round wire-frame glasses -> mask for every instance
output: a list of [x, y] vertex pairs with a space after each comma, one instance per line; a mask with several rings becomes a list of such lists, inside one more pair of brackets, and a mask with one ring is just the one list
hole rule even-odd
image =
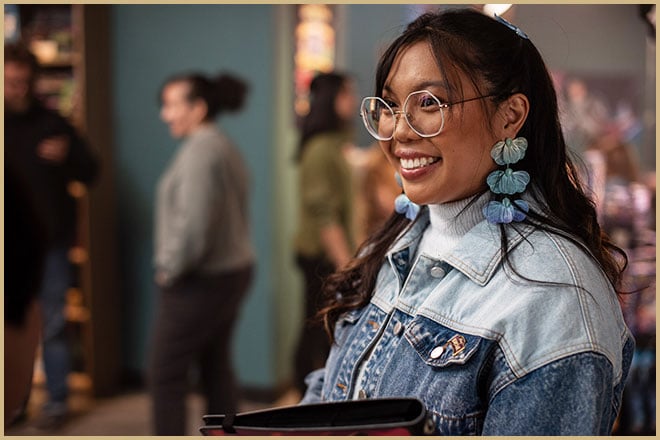
[[427, 138], [435, 136], [442, 132], [445, 121], [444, 110], [454, 105], [494, 96], [490, 95], [479, 96], [451, 103], [443, 103], [428, 90], [421, 90], [410, 93], [405, 99], [402, 110], [396, 111], [380, 97], [366, 97], [362, 100], [360, 114], [367, 130], [376, 140], [387, 141], [393, 139], [398, 115], [402, 115], [410, 128], [420, 137]]

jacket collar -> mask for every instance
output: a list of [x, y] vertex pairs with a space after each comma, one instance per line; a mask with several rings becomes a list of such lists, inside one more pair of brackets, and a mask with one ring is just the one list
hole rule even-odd
[[[455, 248], [446, 256], [445, 261], [480, 286], [486, 285], [492, 277], [502, 260], [501, 243], [501, 233], [499, 225], [490, 224], [485, 219], [473, 228], [463, 237]], [[395, 268], [394, 262], [400, 259], [401, 253], [407, 251], [409, 255], [414, 256], [424, 231], [429, 225], [429, 216], [428, 207], [423, 206], [414, 223], [401, 234], [387, 254], [390, 264]], [[534, 227], [530, 225], [517, 223], [505, 226], [509, 251], [512, 249], [533, 232]]]

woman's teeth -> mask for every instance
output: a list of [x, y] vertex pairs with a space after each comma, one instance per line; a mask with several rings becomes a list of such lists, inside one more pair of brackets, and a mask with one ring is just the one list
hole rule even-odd
[[409, 159], [401, 158], [400, 161], [401, 167], [408, 170], [420, 168], [427, 166], [439, 160], [439, 158], [435, 157], [422, 157], [420, 158]]

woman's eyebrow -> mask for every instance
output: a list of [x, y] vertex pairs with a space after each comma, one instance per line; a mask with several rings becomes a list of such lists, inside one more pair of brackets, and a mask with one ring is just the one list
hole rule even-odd
[[[448, 89], [447, 85], [445, 81], [433, 80], [421, 81], [423, 82], [416, 83], [414, 88], [416, 92], [417, 91], [425, 89], [429, 87], [435, 87], [440, 88], [446, 91]], [[392, 88], [387, 85], [383, 85], [383, 91], [386, 92], [392, 93]]]
[[423, 81], [416, 86], [420, 88], [420, 89], [424, 89], [430, 87], [428, 86], [443, 88], [441, 89], [447, 90], [447, 86], [445, 81]]

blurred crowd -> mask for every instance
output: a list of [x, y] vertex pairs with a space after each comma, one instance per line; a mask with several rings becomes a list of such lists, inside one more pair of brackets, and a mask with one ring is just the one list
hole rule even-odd
[[629, 293], [625, 295], [622, 305], [626, 322], [635, 336], [636, 346], [630, 373], [624, 394], [617, 434], [647, 435], [655, 433], [655, 406], [656, 274], [656, 184], [655, 171], [641, 167], [637, 146], [642, 135], [642, 125], [625, 102], [611, 108], [606, 101], [602, 90], [593, 90], [583, 78], [573, 77], [565, 81], [565, 95], [561, 96], [565, 110], [563, 124], [567, 140], [585, 164], [585, 181], [592, 193], [603, 230], [620, 247], [626, 251], [629, 265], [624, 273], [624, 286]]

